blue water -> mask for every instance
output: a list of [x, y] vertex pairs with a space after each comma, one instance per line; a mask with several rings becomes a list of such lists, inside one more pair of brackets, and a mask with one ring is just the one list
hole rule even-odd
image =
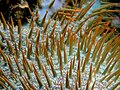
[[94, 9], [95, 11], [95, 9], [100, 7], [101, 3], [100, 4], [100, 0], [95, 0], [95, 2], [93, 6], [92, 6], [88, 12], [88, 14], [91, 14]]
[[47, 18], [48, 18], [61, 7], [62, 7], [63, 3], [64, 5], [64, 0], [55, 0], [55, 1], [52, 7], [50, 8], [48, 8], [48, 7], [52, 0], [43, 0], [42, 7], [39, 11], [40, 16], [40, 20], [43, 18], [46, 12], [47, 9], [48, 11], [48, 13]]
[[[40, 20], [44, 17], [44, 16], [46, 12], [47, 9], [48, 11], [47, 19], [55, 12], [61, 7], [62, 7], [65, 1], [66, 0], [55, 0], [55, 1], [52, 7], [50, 8], [48, 8], [48, 7], [52, 0], [43, 0], [42, 4], [42, 8], [40, 10], [39, 8]], [[100, 0], [95, 0], [95, 3], [94, 4], [89, 11], [88, 14], [91, 14], [92, 13], [92, 9], [93, 10], [100, 7]]]

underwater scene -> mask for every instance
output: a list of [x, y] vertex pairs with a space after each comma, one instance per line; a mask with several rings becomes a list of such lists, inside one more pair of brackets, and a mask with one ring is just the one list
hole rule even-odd
[[120, 90], [120, 0], [0, 0], [0, 90]]

